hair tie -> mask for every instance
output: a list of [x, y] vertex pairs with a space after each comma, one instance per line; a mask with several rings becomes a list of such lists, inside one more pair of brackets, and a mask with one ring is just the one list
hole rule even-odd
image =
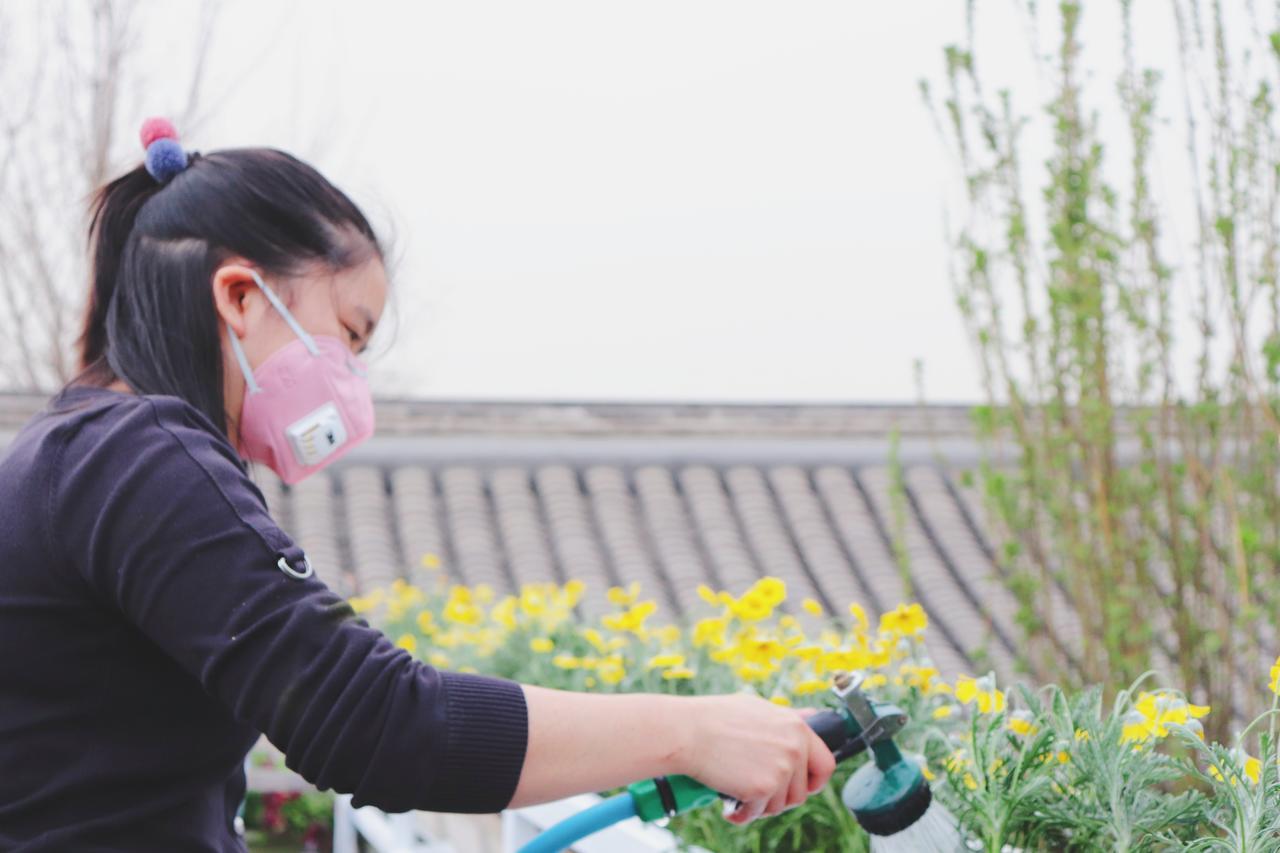
[[178, 140], [178, 134], [170, 121], [162, 117], [151, 117], [143, 122], [140, 133], [141, 142], [145, 150], [145, 168], [158, 183], [165, 184], [189, 165], [188, 157]]

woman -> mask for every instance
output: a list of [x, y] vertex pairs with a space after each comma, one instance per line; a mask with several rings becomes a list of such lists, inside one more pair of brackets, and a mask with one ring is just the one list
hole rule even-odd
[[481, 813], [527, 805], [663, 774], [686, 773], [744, 803], [729, 819], [740, 824], [796, 805], [825, 784], [835, 767], [831, 753], [797, 713], [752, 696], [587, 695], [437, 669], [417, 661], [360, 618], [312, 572], [304, 554], [270, 517], [245, 461], [260, 461], [292, 483], [323, 468], [373, 432], [373, 410], [359, 359], [383, 311], [388, 285], [380, 243], [358, 207], [311, 167], [275, 149], [242, 149], [187, 155], [167, 121], [144, 124], [145, 163], [105, 186], [96, 196], [91, 227], [92, 289], [80, 343], [82, 370], [15, 438], [0, 459], [0, 717], [0, 847], [6, 850], [245, 850], [232, 824], [246, 787], [242, 761], [261, 732], [284, 751], [288, 766], [318, 787], [352, 794], [354, 806]]

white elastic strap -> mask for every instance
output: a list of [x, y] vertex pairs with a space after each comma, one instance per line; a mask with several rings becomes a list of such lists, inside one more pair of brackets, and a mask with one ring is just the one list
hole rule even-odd
[[297, 336], [302, 340], [309, 351], [314, 356], [319, 356], [319, 349], [311, 337], [298, 323], [282, 302], [266, 284], [256, 271], [250, 270], [251, 274], [275, 309], [279, 312]]
[[312, 576], [314, 572], [309, 560], [304, 557], [303, 562], [305, 568], [303, 572], [297, 572], [287, 561], [284, 557], [280, 557], [277, 564], [282, 571], [291, 577], [298, 579], [305, 579]]
[[246, 356], [237, 336], [228, 321], [227, 329], [233, 351], [244, 376], [249, 394], [258, 393], [261, 389], [254, 377]]

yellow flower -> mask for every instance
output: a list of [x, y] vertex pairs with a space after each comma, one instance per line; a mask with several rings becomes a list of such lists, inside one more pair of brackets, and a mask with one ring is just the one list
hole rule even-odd
[[519, 603], [521, 611], [530, 616], [537, 616], [545, 613], [549, 602], [545, 585], [527, 583], [522, 586]]
[[862, 685], [869, 689], [876, 689], [885, 686], [888, 682], [887, 677], [881, 673], [872, 673], [864, 681]]
[[882, 615], [880, 621], [880, 632], [904, 637], [918, 635], [926, 629], [928, 622], [927, 616], [921, 605], [916, 603], [909, 605], [901, 604], [894, 610]]
[[438, 555], [431, 552], [426, 552], [421, 559], [421, 564], [424, 568], [433, 569], [438, 569], [441, 565], [441, 561]]
[[1090, 733], [1082, 728], [1077, 728], [1074, 733], [1074, 740], [1081, 742], [1086, 742], [1090, 740]]
[[[1246, 778], [1255, 785], [1259, 782], [1261, 771], [1261, 760], [1235, 748], [1232, 753], [1238, 764], [1242, 765], [1242, 770]], [[1208, 770], [1209, 774], [1219, 781], [1225, 781], [1223, 774], [1216, 765], [1209, 765]], [[1230, 783], [1233, 787], [1237, 782], [1237, 775], [1233, 771]]]
[[633, 604], [639, 596], [640, 590], [639, 582], [633, 581], [627, 589], [620, 587], [611, 587], [606, 594], [609, 601], [618, 606], [627, 606]]
[[717, 606], [721, 603], [719, 597], [715, 591], [705, 584], [697, 584], [697, 593], [702, 600], [713, 607]]
[[933, 682], [940, 674], [936, 668], [932, 667], [917, 666], [912, 664], [904, 664], [899, 668], [905, 677], [905, 683], [909, 686], [918, 688], [926, 695], [930, 693], [933, 688]]
[[937, 776], [929, 769], [927, 765], [922, 765], [920, 769], [926, 781], [931, 783], [936, 780]]
[[789, 655], [804, 662], [812, 662], [823, 654], [823, 649], [819, 646], [810, 644], [799, 645], [790, 649]]
[[1147, 718], [1140, 711], [1132, 710], [1125, 715], [1122, 726], [1122, 742], [1126, 743], [1135, 742], [1141, 743], [1153, 735], [1153, 728]]
[[398, 638], [395, 645], [411, 653], [412, 654], [416, 652], [417, 645], [415, 636], [406, 632]]
[[664, 671], [662, 675], [663, 679], [667, 680], [690, 679], [694, 677], [695, 672], [687, 667], [677, 666]]
[[507, 595], [496, 605], [490, 611], [490, 618], [494, 621], [508, 630], [514, 630], [518, 624], [514, 614], [519, 601], [513, 596]]
[[582, 667], [582, 660], [576, 656], [562, 653], [553, 657], [552, 662], [556, 667], [568, 670]]
[[418, 613], [416, 619], [416, 623], [419, 630], [424, 634], [431, 635], [436, 629], [432, 612], [428, 610], [423, 610]]
[[956, 706], [950, 705], [944, 705], [935, 709], [932, 714], [933, 718], [937, 720], [946, 719], [952, 716], [955, 710]]
[[681, 633], [678, 625], [670, 624], [657, 629], [653, 632], [661, 643], [668, 646], [674, 645], [679, 641]]
[[869, 621], [864, 609], [857, 602], [849, 604], [848, 610], [853, 618], [852, 632], [856, 635], [866, 633], [869, 627]]
[[535, 637], [530, 640], [530, 648], [535, 652], [543, 653], [552, 651], [554, 648], [554, 643], [550, 638], [542, 637]]
[[1269, 686], [1273, 693], [1280, 695], [1280, 658], [1279, 656], [1271, 668], [1270, 673], [1271, 678]]
[[739, 642], [738, 651], [742, 658], [748, 662], [760, 664], [774, 662], [785, 656], [786, 648], [775, 640], [767, 637], [756, 637], [750, 636], [744, 638]]
[[450, 658], [444, 653], [437, 651], [431, 651], [428, 656], [428, 661], [432, 666], [439, 667], [448, 667], [450, 664]]
[[577, 579], [572, 579], [565, 584], [559, 597], [559, 603], [571, 610], [580, 600], [586, 588], [585, 583]]
[[474, 588], [474, 594], [476, 601], [482, 604], [489, 604], [493, 600], [495, 593], [492, 586], [485, 583], [478, 583]]
[[599, 631], [593, 628], [587, 627], [580, 630], [581, 635], [589, 641], [593, 647], [602, 654], [608, 651], [604, 640]]
[[786, 589], [785, 582], [775, 576], [766, 576], [755, 582], [747, 594], [757, 593], [767, 604], [770, 608], [775, 607], [786, 599]]
[[743, 622], [754, 622], [766, 619], [772, 614], [774, 606], [767, 594], [758, 590], [753, 587], [739, 599], [735, 600], [730, 606], [733, 615]]
[[806, 598], [802, 600], [802, 608], [810, 614], [816, 617], [821, 617], [824, 612], [820, 603], [811, 598]]
[[625, 669], [622, 664], [620, 656], [613, 655], [599, 667], [597, 671], [601, 681], [605, 684], [612, 685], [619, 683], [625, 676]]
[[1007, 728], [1016, 734], [1022, 736], [1028, 736], [1033, 735], [1038, 732], [1038, 728], [1032, 721], [1032, 715], [1027, 711], [1019, 709], [1011, 713], [1006, 722]]
[[829, 682], [824, 679], [815, 679], [802, 680], [794, 685], [793, 691], [796, 695], [801, 696], [810, 694], [826, 690], [829, 686]]
[[607, 627], [616, 631], [632, 632], [643, 638], [647, 636], [647, 632], [644, 628], [643, 624], [646, 618], [656, 610], [656, 605], [652, 600], [636, 603], [621, 613], [604, 615], [601, 621]]
[[791, 700], [787, 697], [783, 695], [775, 695], [770, 697], [770, 702], [782, 706], [791, 706], [792, 704]]
[[667, 667], [683, 667], [685, 660], [684, 655], [673, 653], [665, 653], [651, 657], [646, 665], [648, 669]]
[[722, 617], [708, 617], [708, 619], [700, 619], [694, 623], [694, 647], [699, 648], [706, 646], [724, 646], [724, 632], [728, 627], [728, 621]]
[[979, 713], [985, 714], [1001, 712], [1005, 706], [1005, 696], [1002, 690], [995, 689], [993, 679], [989, 676], [985, 676], [981, 679], [976, 679], [962, 674], [957, 680], [954, 694], [957, 700], [966, 705], [976, 702]]
[[827, 672], [856, 670], [868, 668], [870, 661], [870, 657], [864, 650], [856, 649], [850, 649], [824, 652], [816, 662], [815, 669], [819, 674]]
[[1126, 716], [1122, 737], [1126, 741], [1143, 741], [1150, 737], [1161, 738], [1167, 736], [1170, 724], [1178, 724], [1194, 728], [1198, 720], [1210, 712], [1210, 707], [1191, 704], [1175, 693], [1165, 690], [1141, 693], [1133, 708]]
[[762, 681], [770, 676], [777, 668], [776, 664], [768, 663], [759, 663], [747, 662], [738, 666], [735, 670], [739, 678], [743, 681], [751, 683]]
[[471, 625], [478, 625], [483, 619], [482, 611], [474, 605], [466, 601], [451, 598], [446, 604], [443, 613], [444, 618], [448, 621], [460, 624]]
[[421, 590], [401, 579], [397, 577], [392, 584], [392, 590], [397, 599], [403, 604], [408, 605], [421, 602], [424, 596]]

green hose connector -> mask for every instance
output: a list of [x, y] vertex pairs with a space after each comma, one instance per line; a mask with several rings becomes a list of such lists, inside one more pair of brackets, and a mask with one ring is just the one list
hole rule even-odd
[[646, 823], [683, 813], [712, 804], [720, 798], [720, 794], [686, 775], [670, 775], [643, 780], [627, 786], [635, 803], [637, 815]]

